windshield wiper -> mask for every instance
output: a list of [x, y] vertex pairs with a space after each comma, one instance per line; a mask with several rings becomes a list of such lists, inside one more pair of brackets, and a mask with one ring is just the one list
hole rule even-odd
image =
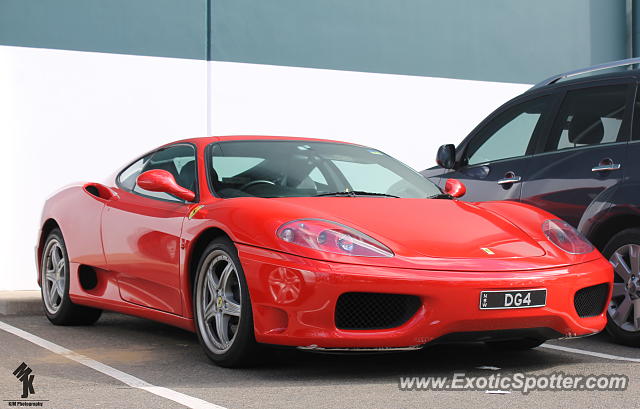
[[381, 196], [386, 197], [399, 198], [399, 196], [389, 194], [373, 192], [359, 191], [344, 191], [324, 193], [315, 195], [315, 197], [330, 196], [343, 196], [347, 197], [348, 196], [352, 197], [361, 196]]
[[451, 200], [455, 198], [449, 194], [443, 193], [439, 193], [439, 194], [428, 196], [427, 199], [447, 199]]

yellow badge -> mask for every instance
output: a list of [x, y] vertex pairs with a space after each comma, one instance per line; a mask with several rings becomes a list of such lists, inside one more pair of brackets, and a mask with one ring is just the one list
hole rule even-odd
[[195, 207], [191, 210], [191, 211], [188, 216], [189, 221], [190, 220], [197, 214], [200, 209], [204, 207], [203, 205], [199, 205]]

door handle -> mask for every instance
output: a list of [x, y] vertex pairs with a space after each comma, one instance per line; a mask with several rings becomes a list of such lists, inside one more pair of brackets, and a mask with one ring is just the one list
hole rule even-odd
[[497, 183], [500, 185], [506, 185], [520, 182], [521, 181], [521, 177], [516, 175], [513, 171], [508, 171], [510, 172], [506, 172], [503, 178], [498, 180]]
[[592, 172], [597, 172], [610, 171], [619, 170], [621, 167], [621, 165], [613, 162], [610, 158], [606, 158], [606, 159], [601, 160], [599, 164], [591, 169]]
[[497, 182], [498, 184], [502, 185], [507, 184], [511, 184], [516, 183], [521, 181], [521, 177], [519, 176], [515, 176], [515, 177], [499, 179]]
[[611, 171], [615, 170], [619, 170], [622, 166], [619, 164], [610, 164], [608, 165], [599, 165], [592, 168], [592, 172]]
[[88, 183], [83, 186], [83, 188], [85, 191], [97, 199], [105, 202], [113, 200], [117, 200], [119, 197], [115, 191], [108, 187], [99, 183]]

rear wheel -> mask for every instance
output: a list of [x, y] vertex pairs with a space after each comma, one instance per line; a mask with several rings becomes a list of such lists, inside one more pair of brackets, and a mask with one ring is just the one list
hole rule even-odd
[[532, 338], [524, 338], [522, 339], [509, 340], [501, 341], [494, 341], [486, 342], [487, 346], [493, 349], [500, 350], [524, 350], [531, 349], [537, 347], [545, 342], [545, 340], [543, 340]]
[[640, 229], [626, 229], [612, 237], [604, 248], [603, 255], [610, 261], [614, 268], [614, 280], [612, 296], [607, 313], [608, 319], [607, 330], [618, 343], [633, 346], [640, 346]]
[[102, 312], [101, 310], [77, 305], [72, 303], [69, 297], [70, 276], [69, 261], [65, 244], [60, 229], [54, 229], [48, 235], [45, 243], [41, 261], [41, 292], [45, 315], [54, 325], [87, 325], [95, 323], [99, 318]]
[[194, 285], [193, 307], [196, 330], [201, 345], [208, 357], [216, 364], [226, 367], [246, 366], [254, 363], [258, 345], [254, 338], [252, 311], [247, 284], [235, 247], [228, 239], [220, 238], [211, 242], [201, 256]]

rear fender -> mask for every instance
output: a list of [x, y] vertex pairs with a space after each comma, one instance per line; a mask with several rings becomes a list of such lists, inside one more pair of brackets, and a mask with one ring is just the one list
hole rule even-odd
[[[117, 196], [106, 186], [95, 183], [76, 185], [65, 188], [52, 196], [45, 203], [42, 215], [41, 227], [49, 220], [53, 220], [59, 226], [64, 238], [70, 262], [89, 265], [100, 268], [107, 268], [103, 250], [101, 232], [101, 218], [107, 201], [116, 200]], [[38, 249], [37, 254], [41, 255], [45, 237], [39, 237]]]

